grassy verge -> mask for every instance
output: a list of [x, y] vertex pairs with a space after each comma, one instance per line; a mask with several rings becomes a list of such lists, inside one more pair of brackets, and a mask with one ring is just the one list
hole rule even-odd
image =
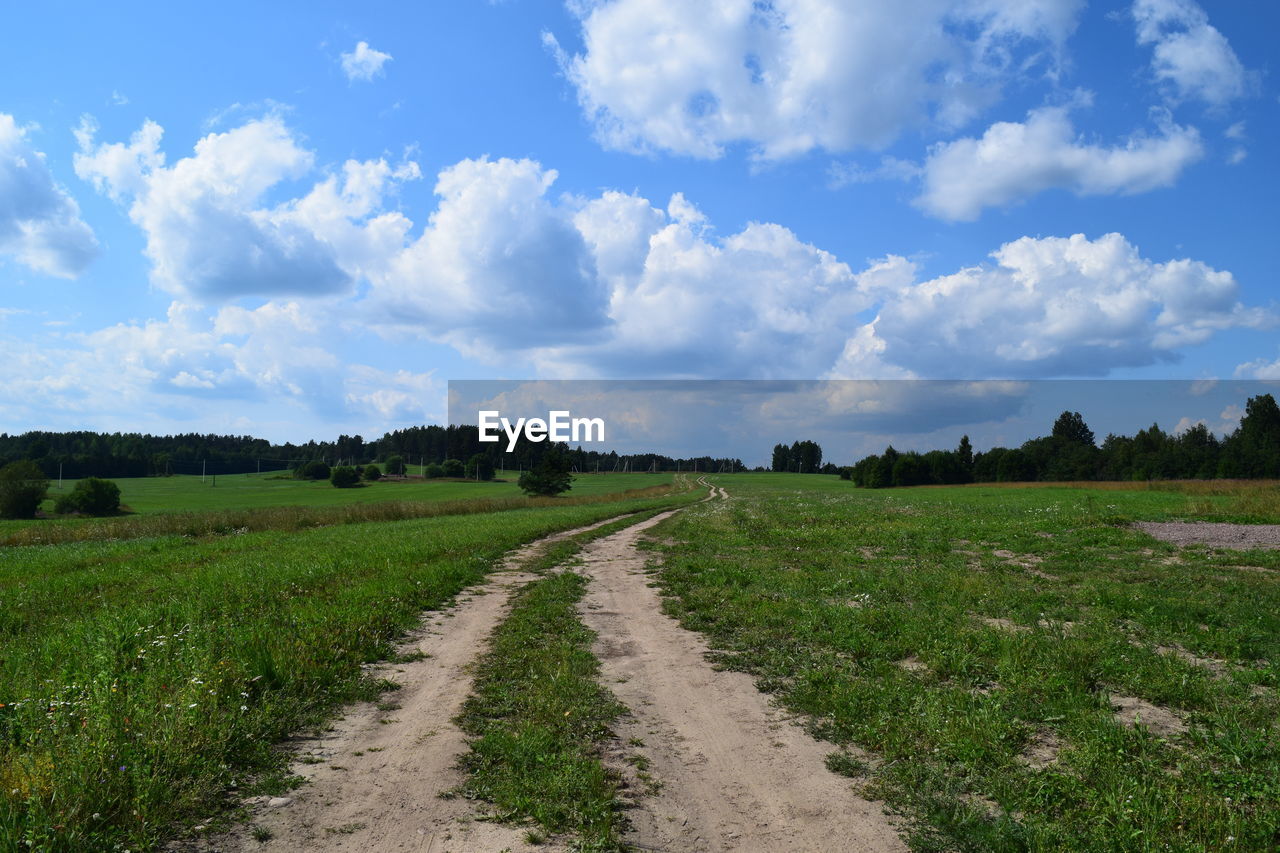
[[535, 508], [614, 503], [664, 496], [677, 488], [668, 482], [639, 488], [613, 492], [591, 491], [587, 494], [543, 498], [514, 495], [453, 500], [397, 500], [329, 506], [275, 506], [252, 509], [232, 509], [201, 511], [183, 511], [94, 519], [44, 520], [33, 522], [9, 522], [10, 528], [0, 527], [0, 547], [169, 536], [204, 536], [263, 531], [298, 531], [316, 527], [488, 513]]
[[[599, 748], [624, 708], [598, 683], [599, 663], [590, 650], [595, 635], [580, 622], [575, 608], [585, 591], [587, 580], [576, 574], [562, 571], [526, 585], [514, 598], [511, 613], [491, 638], [490, 648], [478, 664], [474, 693], [465, 705], [459, 723], [473, 739], [461, 765], [471, 775], [459, 793], [494, 804], [498, 819], [533, 822], [533, 838], [545, 832], [574, 835], [584, 850], [621, 850], [621, 825], [615, 797], [617, 782], [599, 761]], [[572, 557], [584, 543], [640, 521], [651, 511], [618, 521], [552, 546], [530, 568], [538, 571], [560, 565]]]
[[[911, 840], [918, 850], [1128, 850], [1277, 849], [1280, 836], [1280, 553], [1222, 552], [1166, 546], [1122, 525], [1130, 519], [1186, 516], [1187, 496], [1179, 493], [987, 488], [860, 491], [781, 474], [772, 478], [720, 478], [735, 499], [691, 508], [663, 525], [679, 544], [667, 547], [660, 577], [672, 611], [688, 626], [707, 634], [727, 666], [750, 672], [787, 707], [806, 716], [816, 733], [838, 744], [857, 744], [879, 759], [865, 764], [842, 757], [832, 762], [917, 819]], [[1139, 709], [1136, 724], [1125, 724], [1115, 706]]]
[[555, 506], [398, 522], [355, 524], [289, 533], [253, 533], [209, 539], [165, 538], [0, 549], [0, 789], [0, 849], [77, 850], [153, 849], [166, 834], [225, 806], [226, 791], [281, 773], [284, 759], [272, 746], [297, 729], [320, 722], [341, 704], [377, 691], [361, 674], [361, 664], [385, 658], [423, 610], [446, 605], [458, 591], [479, 581], [506, 550], [530, 539], [625, 512], [643, 511], [696, 499], [689, 494], [605, 503]]

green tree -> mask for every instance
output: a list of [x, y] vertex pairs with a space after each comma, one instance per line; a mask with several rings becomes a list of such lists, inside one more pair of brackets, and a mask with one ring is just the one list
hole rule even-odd
[[518, 485], [526, 494], [541, 496], [553, 496], [567, 491], [571, 488], [572, 478], [570, 471], [570, 460], [566, 455], [556, 450], [551, 450], [532, 468], [520, 475]]
[[329, 478], [331, 473], [330, 466], [324, 462], [319, 460], [315, 460], [302, 464], [295, 472], [296, 479], [313, 480], [324, 480]]
[[959, 463], [967, 472], [972, 472], [974, 463], [974, 456], [973, 449], [967, 434], [962, 436], [956, 452]]
[[442, 465], [444, 477], [460, 478], [465, 475], [465, 466], [460, 460], [451, 458], [445, 460]]
[[369, 464], [363, 469], [362, 474], [363, 479], [367, 481], [376, 481], [382, 478], [382, 474], [381, 470], [376, 464]]
[[0, 518], [33, 518], [45, 498], [49, 483], [42, 471], [35, 463], [28, 460], [22, 460], [8, 464], [0, 470]]
[[77, 481], [71, 492], [60, 496], [55, 502], [55, 511], [61, 514], [76, 512], [92, 515], [108, 515], [118, 511], [120, 502], [120, 490], [117, 484], [109, 480], [92, 477]]
[[1064, 411], [1057, 419], [1053, 426], [1051, 435], [1068, 441], [1082, 443], [1091, 446], [1095, 446], [1095, 435], [1087, 425], [1079, 412]]
[[487, 454], [477, 453], [467, 462], [465, 475], [469, 479], [477, 479], [485, 481], [489, 481], [494, 478], [495, 470], [492, 460]]
[[398, 455], [394, 455], [387, 458], [384, 464], [385, 470], [388, 475], [397, 476], [404, 476], [406, 468], [403, 457]]
[[789, 448], [785, 445], [780, 443], [775, 445], [773, 449], [771, 469], [776, 472], [784, 472], [790, 469], [790, 453]]
[[332, 469], [329, 479], [332, 485], [337, 488], [352, 488], [360, 484], [360, 473], [355, 467], [349, 466], [337, 466]]
[[444, 467], [438, 463], [427, 463], [424, 468], [424, 477], [428, 479], [434, 479], [444, 477]]

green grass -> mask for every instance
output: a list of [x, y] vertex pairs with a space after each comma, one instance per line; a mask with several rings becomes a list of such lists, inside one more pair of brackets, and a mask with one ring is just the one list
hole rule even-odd
[[[708, 637], [725, 665], [748, 672], [828, 741], [869, 749], [876, 761], [832, 758], [833, 769], [853, 775], [913, 818], [911, 842], [918, 850], [1130, 850], [1277, 849], [1280, 836], [1280, 552], [1179, 551], [1125, 527], [1127, 521], [1194, 516], [1198, 500], [1215, 520], [1231, 513], [1236, 494], [1188, 496], [1174, 491], [980, 487], [863, 491], [826, 477], [740, 475], [717, 478], [733, 499], [692, 507], [659, 528], [678, 544], [656, 547], [666, 560], [659, 576], [673, 614]], [[1180, 714], [1187, 731], [1163, 734], [1143, 725], [1127, 729], [1112, 714], [1111, 699], [1132, 696]], [[1036, 769], [1022, 758], [1029, 745], [1055, 741], [1061, 746], [1054, 762]], [[1176, 650], [1203, 658], [1219, 672], [1179, 656]]]
[[[655, 496], [671, 489], [674, 478], [664, 475], [611, 475], [577, 477], [572, 491], [554, 498], [531, 498], [523, 496], [514, 484], [432, 480], [419, 483], [377, 483], [357, 489], [334, 489], [330, 484], [287, 480], [243, 480], [226, 498], [208, 496], [216, 488], [209, 486], [189, 495], [191, 483], [179, 484], [171, 500], [159, 502], [167, 509], [105, 518], [63, 518], [0, 522], [0, 546], [150, 537], [173, 534], [200, 536], [268, 530], [297, 530], [318, 526], [488, 512], [544, 506], [626, 500], [641, 496]], [[124, 482], [128, 488], [151, 490], [149, 500], [161, 501], [157, 494], [169, 478], [149, 478]], [[255, 500], [267, 502], [260, 506], [244, 506]]]
[[361, 664], [391, 656], [395, 641], [428, 609], [445, 606], [458, 591], [479, 581], [507, 549], [547, 533], [617, 515], [693, 500], [695, 492], [580, 505], [568, 503], [502, 512], [199, 539], [178, 536], [0, 548], [0, 849], [78, 850], [153, 849], [161, 839], [225, 806], [227, 791], [284, 790], [283, 754], [273, 746], [300, 727], [318, 724], [347, 700], [375, 698], [383, 686], [361, 677]]
[[[514, 597], [510, 616], [491, 636], [489, 648], [477, 666], [474, 692], [465, 705], [459, 723], [473, 739], [460, 764], [470, 777], [457, 793], [491, 803], [502, 821], [533, 821], [545, 832], [573, 835], [579, 849], [600, 851], [621, 850], [621, 820], [616, 796], [617, 781], [599, 760], [600, 751], [614, 721], [625, 709], [598, 683], [599, 663], [590, 650], [595, 636], [579, 619], [575, 607], [585, 591], [587, 579], [566, 570], [527, 584]], [[548, 546], [526, 568], [540, 572], [567, 565], [584, 543], [611, 534], [657, 512], [651, 509]]]

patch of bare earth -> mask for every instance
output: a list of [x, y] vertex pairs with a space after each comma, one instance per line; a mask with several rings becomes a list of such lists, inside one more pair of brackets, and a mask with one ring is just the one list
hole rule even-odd
[[1199, 522], [1137, 522], [1133, 526], [1157, 539], [1181, 546], [1200, 544], [1220, 548], [1250, 550], [1255, 549], [1280, 549], [1280, 525], [1242, 524]]
[[1127, 727], [1132, 728], [1139, 724], [1144, 726], [1152, 733], [1162, 737], [1169, 737], [1186, 732], [1188, 728], [1179, 715], [1171, 709], [1156, 705], [1140, 698], [1112, 694], [1110, 700], [1115, 718]]
[[[241, 851], [419, 851], [425, 853], [554, 850], [565, 849], [555, 844], [528, 845], [519, 829], [475, 819], [474, 804], [464, 799], [443, 799], [441, 795], [464, 782], [455, 764], [466, 747], [466, 738], [453, 721], [473, 687], [468, 670], [491, 633], [506, 615], [511, 592], [536, 577], [518, 570], [546, 544], [613, 522], [615, 517], [586, 527], [561, 532], [514, 550], [484, 584], [461, 594], [455, 607], [429, 614], [400, 650], [402, 656], [428, 655], [425, 659], [370, 668], [373, 676], [390, 678], [403, 686], [373, 703], [358, 703], [318, 738], [298, 738], [290, 745], [297, 755], [289, 770], [308, 781], [288, 798], [253, 798], [251, 823], [223, 835], [170, 845], [170, 849], [207, 853]], [[252, 838], [254, 830], [264, 841]]]
[[598, 636], [595, 651], [602, 663], [602, 680], [631, 711], [616, 727], [617, 743], [630, 745], [612, 752], [642, 755], [652, 784], [637, 792], [627, 814], [631, 827], [624, 841], [638, 849], [669, 851], [906, 851], [882, 804], [857, 796], [850, 782], [824, 767], [829, 749], [791, 722], [759, 692], [748, 674], [715, 670], [706, 660], [706, 642], [663, 613], [660, 595], [652, 585], [636, 543], [642, 532], [670, 514], [664, 514], [599, 540], [584, 549], [579, 570], [592, 580], [580, 609], [584, 621]]
[[1056, 763], [1063, 744], [1058, 736], [1050, 730], [1042, 729], [1035, 733], [1019, 756], [1019, 760], [1027, 766], [1036, 770], [1044, 769]]

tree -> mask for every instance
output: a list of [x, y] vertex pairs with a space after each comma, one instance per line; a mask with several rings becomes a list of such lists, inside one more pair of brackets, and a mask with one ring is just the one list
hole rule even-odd
[[465, 472], [465, 466], [460, 460], [451, 458], [445, 460], [442, 466], [444, 476], [452, 478], [460, 478], [464, 476]]
[[381, 469], [376, 464], [370, 464], [364, 468], [362, 474], [363, 479], [367, 481], [376, 481], [380, 479], [382, 475]]
[[295, 472], [296, 479], [315, 480], [320, 480], [329, 479], [331, 472], [331, 468], [325, 462], [318, 460], [315, 460], [302, 464]]
[[88, 477], [77, 482], [70, 493], [60, 496], [55, 502], [55, 512], [62, 514], [76, 512], [92, 515], [108, 515], [118, 511], [120, 502], [120, 490], [117, 484], [109, 480], [92, 477]]
[[427, 463], [424, 468], [424, 477], [427, 479], [434, 479], [444, 477], [444, 467], [438, 463]]
[[7, 465], [0, 470], [0, 518], [33, 518], [45, 498], [49, 483], [42, 471], [36, 464], [28, 460], [21, 460]]
[[1051, 435], [1068, 441], [1082, 443], [1091, 446], [1095, 446], [1095, 435], [1087, 425], [1079, 412], [1064, 411], [1054, 423]]
[[972, 446], [968, 434], [962, 436], [956, 452], [960, 464], [966, 471], [971, 473], [974, 465], [974, 456]]
[[485, 481], [491, 481], [494, 477], [495, 471], [493, 463], [491, 459], [487, 454], [481, 453], [477, 453], [471, 457], [467, 464], [465, 474], [468, 479], [477, 479]]
[[386, 473], [393, 476], [403, 476], [406, 469], [405, 463], [402, 457], [398, 455], [394, 455], [387, 458], [384, 464]]
[[337, 466], [332, 469], [330, 479], [332, 485], [337, 488], [353, 488], [360, 484], [360, 473], [355, 467], [349, 466]]
[[572, 482], [569, 457], [556, 449], [545, 454], [540, 461], [531, 469], [522, 473], [517, 484], [526, 494], [541, 496], [553, 496], [569, 490]]
[[786, 445], [779, 443], [774, 446], [772, 456], [771, 469], [776, 472], [784, 472], [790, 469], [790, 453], [789, 449]]

